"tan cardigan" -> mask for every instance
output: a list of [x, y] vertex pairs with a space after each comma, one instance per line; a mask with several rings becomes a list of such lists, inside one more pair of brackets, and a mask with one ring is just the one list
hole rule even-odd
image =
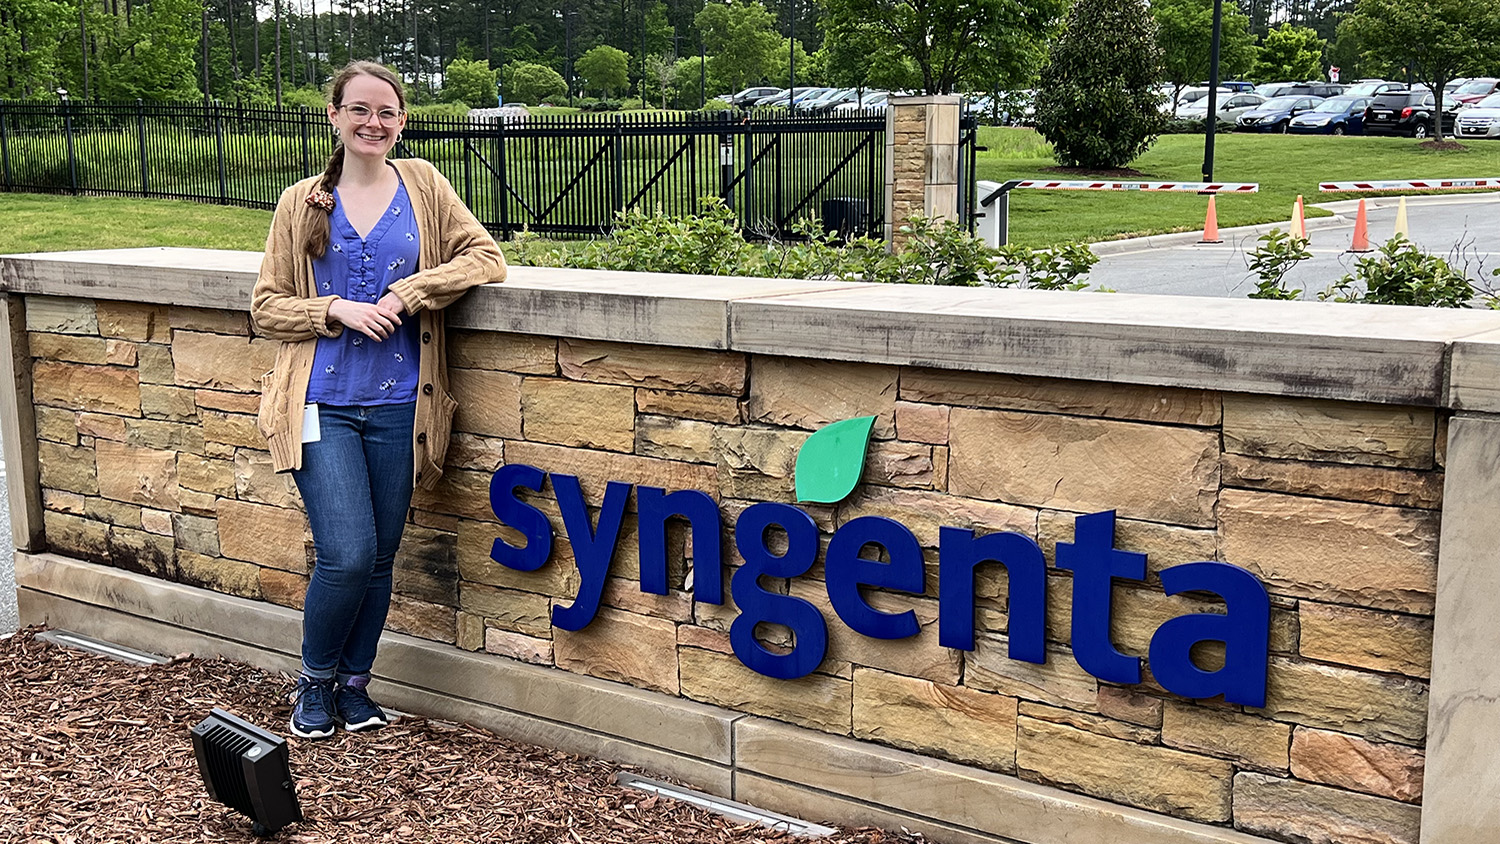
[[[504, 281], [507, 264], [493, 239], [458, 197], [448, 180], [427, 161], [416, 159], [392, 160], [405, 184], [420, 235], [419, 270], [390, 286], [406, 307], [403, 319], [415, 316], [420, 320], [419, 387], [413, 436], [415, 486], [430, 490], [440, 478], [456, 404], [448, 390], [442, 309], [475, 285]], [[345, 327], [328, 321], [328, 308], [336, 296], [315, 296], [311, 260], [303, 250], [311, 223], [326, 213], [304, 204], [321, 175], [295, 183], [283, 193], [277, 205], [252, 298], [251, 319], [258, 334], [282, 341], [274, 369], [262, 376], [262, 395], [257, 423], [269, 446], [275, 471], [300, 469], [302, 416], [318, 337], [337, 337]]]

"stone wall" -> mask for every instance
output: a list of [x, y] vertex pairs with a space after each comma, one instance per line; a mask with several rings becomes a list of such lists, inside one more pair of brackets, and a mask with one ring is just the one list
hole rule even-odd
[[[1420, 407], [803, 358], [475, 330], [452, 331], [451, 387], [461, 406], [442, 488], [417, 497], [398, 565], [389, 629], [974, 766], [1137, 808], [1286, 841], [1417, 842], [1420, 822], [1448, 410]], [[26, 313], [46, 543], [55, 553], [298, 609], [314, 555], [296, 491], [288, 476], [274, 474], [254, 423], [259, 376], [273, 365], [275, 344], [251, 337], [244, 312], [28, 295]], [[875, 594], [877, 608], [915, 609], [923, 631], [911, 640], [877, 641], [851, 632], [831, 614], [819, 564], [783, 588], [820, 606], [829, 621], [829, 656], [810, 677], [773, 681], [742, 666], [728, 646], [735, 606], [698, 603], [686, 587], [696, 562], [685, 531], [670, 534], [669, 595], [639, 591], [633, 516], [629, 514], [598, 619], [579, 633], [551, 628], [550, 608], [570, 603], [579, 581], [551, 493], [534, 498], [560, 532], [553, 560], [537, 572], [515, 572], [490, 560], [494, 539], [520, 540], [489, 511], [489, 477], [504, 462], [578, 476], [595, 507], [608, 480], [710, 492], [721, 504], [727, 522], [754, 501], [792, 501], [792, 463], [799, 445], [820, 425], [861, 414], [877, 417], [862, 485], [841, 505], [808, 507], [825, 535], [857, 515], [887, 515], [910, 527], [929, 553], [926, 595]], [[1174, 563], [1219, 559], [1254, 571], [1273, 593], [1270, 684], [1264, 709], [1177, 698], [1153, 683], [1113, 686], [1082, 671], [1069, 655], [1069, 572], [1050, 569], [1048, 663], [1039, 666], [1006, 658], [1006, 585], [998, 570], [980, 569], [977, 649], [970, 653], [937, 645], [936, 552], [938, 526], [1017, 531], [1035, 537], [1047, 553], [1072, 538], [1074, 514], [1117, 509], [1117, 547], [1149, 554], [1148, 582], [1114, 587], [1113, 639], [1123, 652], [1144, 657], [1151, 633], [1167, 618], [1212, 607], [1205, 598], [1164, 596], [1155, 574]], [[726, 567], [741, 563], [726, 541]]]

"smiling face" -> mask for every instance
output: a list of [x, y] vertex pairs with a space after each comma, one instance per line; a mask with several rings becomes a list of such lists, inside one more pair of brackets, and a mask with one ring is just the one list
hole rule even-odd
[[[367, 74], [358, 74], [351, 77], [335, 96], [336, 102], [328, 106], [328, 119], [337, 129], [348, 154], [374, 158], [383, 158], [393, 149], [398, 135], [405, 124], [406, 118], [401, 97], [388, 82]], [[394, 120], [383, 120], [378, 116], [382, 113], [399, 115]], [[363, 119], [354, 112], [368, 109], [368, 119]]]

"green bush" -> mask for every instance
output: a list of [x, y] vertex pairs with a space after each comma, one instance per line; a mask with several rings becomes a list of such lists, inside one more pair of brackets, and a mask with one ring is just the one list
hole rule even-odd
[[466, 117], [471, 107], [463, 101], [458, 102], [444, 102], [409, 106], [408, 111], [409, 116], [415, 118], [434, 117], [441, 118]]
[[508, 102], [515, 101], [530, 104], [538, 104], [555, 99], [566, 99], [567, 87], [565, 80], [557, 71], [545, 65], [528, 62], [517, 61], [506, 64], [501, 71], [502, 82]]
[[1259, 277], [1256, 290], [1247, 296], [1252, 299], [1293, 300], [1300, 298], [1303, 291], [1299, 289], [1288, 289], [1284, 283], [1285, 275], [1298, 264], [1312, 257], [1307, 238], [1294, 237], [1278, 228], [1274, 228], [1258, 238], [1259, 246], [1249, 254], [1248, 268]]
[[1354, 273], [1346, 275], [1319, 296], [1320, 300], [1381, 304], [1452, 308], [1466, 308], [1478, 298], [1493, 308], [1497, 303], [1494, 295], [1478, 289], [1466, 276], [1440, 257], [1422, 251], [1404, 236], [1398, 234], [1384, 244], [1375, 254], [1358, 259]]
[[283, 91], [282, 102], [284, 108], [294, 108], [299, 107], [315, 109], [321, 111], [326, 110], [327, 100], [323, 92], [317, 88], [307, 87], [302, 87]]
[[617, 101], [606, 99], [586, 99], [579, 102], [579, 109], [583, 112], [611, 112], [620, 110], [621, 104]]
[[[1194, 119], [1170, 118], [1165, 122], [1161, 134], [1196, 134], [1201, 135], [1206, 133], [1205, 119]], [[1216, 134], [1228, 133], [1232, 132], [1234, 128], [1232, 124], [1219, 121], [1216, 128]]]
[[1156, 41], [1156, 26], [1143, 0], [1077, 0], [1069, 13], [1062, 34], [1054, 40], [1040, 77], [1043, 81], [1036, 98], [1035, 123], [1039, 132], [1053, 144], [1057, 160], [1061, 165], [1091, 169], [1111, 169], [1123, 167], [1148, 149], [1165, 123], [1154, 87], [1161, 74], [1161, 53]]

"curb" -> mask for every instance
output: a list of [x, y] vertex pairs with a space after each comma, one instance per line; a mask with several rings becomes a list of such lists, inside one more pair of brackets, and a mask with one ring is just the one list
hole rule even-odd
[[[1203, 235], [1201, 230], [1093, 243], [1088, 246], [1096, 256], [1102, 257], [1197, 244]], [[1227, 243], [1232, 241], [1236, 243], [1255, 238], [1277, 228], [1288, 230], [1291, 222], [1285, 221], [1219, 229], [1221, 238]], [[1306, 229], [1310, 231], [1354, 225], [1352, 219], [1338, 214], [1331, 217], [1322, 217], [1305, 220]]]

